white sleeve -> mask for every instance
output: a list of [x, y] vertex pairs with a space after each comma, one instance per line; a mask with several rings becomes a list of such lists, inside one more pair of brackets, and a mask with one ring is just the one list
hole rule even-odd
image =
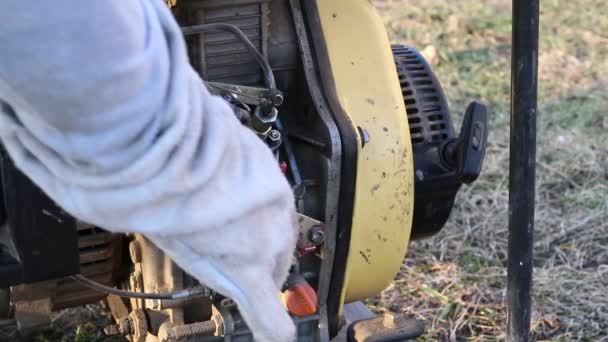
[[1, 0], [0, 8], [0, 138], [17, 166], [56, 202], [75, 217], [115, 232], [137, 232], [145, 234], [187, 271], [208, 286], [234, 299], [259, 341], [288, 342], [294, 337], [294, 326], [278, 300], [277, 293], [288, 271], [296, 237], [292, 216], [294, 210], [292, 193], [270, 151], [258, 137], [240, 124], [224, 101], [210, 94], [188, 62], [184, 40], [170, 12], [161, 0], [122, 1], [112, 0], [85, 2], [77, 0], [33, 1]]

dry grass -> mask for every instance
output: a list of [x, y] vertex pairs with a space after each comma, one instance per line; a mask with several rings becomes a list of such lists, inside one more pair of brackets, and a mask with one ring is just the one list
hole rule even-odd
[[[104, 335], [103, 328], [108, 325], [113, 323], [108, 308], [102, 303], [90, 305], [63, 310], [52, 315], [50, 326], [42, 331], [36, 333], [31, 336], [22, 336], [20, 340], [39, 342], [66, 342], [70, 341], [75, 342], [125, 342], [126, 340], [120, 337], [109, 337]], [[0, 336], [0, 341], [15, 341], [17, 336], [14, 331], [4, 331]]]
[[[429, 328], [421, 341], [452, 340], [494, 341], [503, 339], [506, 319], [505, 307], [508, 183], [508, 116], [510, 57], [510, 8], [507, 1], [471, 1], [410, 0], [406, 1], [375, 1], [385, 18], [393, 41], [413, 45], [432, 53], [435, 49], [435, 69], [449, 98], [457, 123], [467, 101], [480, 98], [490, 104], [492, 117], [488, 151], [482, 176], [476, 183], [461, 190], [449, 223], [442, 232], [429, 240], [413, 242], [401, 271], [392, 285], [379, 297], [369, 301], [369, 305], [380, 311], [387, 307], [397, 307], [425, 320]], [[533, 333], [537, 340], [582, 341], [608, 341], [608, 155], [608, 12], [603, 1], [589, 0], [574, 2], [549, 0], [541, 2], [541, 31], [539, 77], [539, 134], [535, 252]]]

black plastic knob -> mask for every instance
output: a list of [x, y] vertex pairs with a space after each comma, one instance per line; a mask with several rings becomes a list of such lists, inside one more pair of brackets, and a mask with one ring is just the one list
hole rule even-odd
[[480, 174], [485, 154], [487, 143], [488, 124], [487, 107], [483, 104], [479, 102], [473, 101], [467, 107], [459, 136], [455, 139], [446, 143], [443, 149], [443, 156], [446, 164], [456, 167], [457, 177], [461, 183], [469, 184], [476, 180]]

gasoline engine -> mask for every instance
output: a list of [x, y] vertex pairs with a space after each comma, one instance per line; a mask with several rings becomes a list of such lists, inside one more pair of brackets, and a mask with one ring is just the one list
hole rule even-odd
[[[443, 91], [428, 63], [414, 47], [390, 44], [382, 22], [369, 1], [231, 0], [180, 0], [169, 4], [186, 38], [190, 60], [210, 91], [229, 102], [237, 118], [266, 142], [293, 189], [298, 213], [299, 237], [295, 252], [298, 257], [281, 295], [298, 328], [298, 341], [328, 341], [346, 326], [343, 305], [373, 296], [388, 286], [400, 267], [410, 240], [432, 236], [444, 226], [461, 184], [473, 182], [480, 173], [487, 139], [487, 115], [485, 106], [475, 101], [467, 108], [460, 133], [456, 135]], [[73, 218], [56, 205], [12, 165], [5, 153], [2, 159], [2, 187], [6, 225], [1, 261], [0, 286], [4, 287], [0, 301], [0, 314], [15, 319], [23, 332], [48, 323], [52, 311], [105, 300], [117, 323], [104, 329], [108, 335], [122, 335], [133, 341], [251, 341], [251, 334], [231, 299], [205, 288], [141, 235], [117, 235]], [[421, 327], [393, 314], [389, 319], [376, 317], [350, 325], [349, 340], [398, 341], [421, 334]]]

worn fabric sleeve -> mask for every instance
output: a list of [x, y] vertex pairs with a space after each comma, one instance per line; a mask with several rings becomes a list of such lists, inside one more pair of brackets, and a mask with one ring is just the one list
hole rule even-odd
[[145, 234], [188, 272], [210, 287], [235, 299], [258, 341], [284, 342], [293, 339], [294, 327], [276, 295], [290, 267], [296, 232], [292, 219], [293, 195], [270, 151], [258, 137], [240, 124], [225, 101], [210, 94], [188, 62], [184, 39], [170, 12], [161, 0], [124, 1], [120, 0], [89, 1], [71, 0], [39, 1], [3, 0], [0, 4], [0, 138], [15, 164], [64, 209], [79, 219], [115, 232], [136, 232]]

